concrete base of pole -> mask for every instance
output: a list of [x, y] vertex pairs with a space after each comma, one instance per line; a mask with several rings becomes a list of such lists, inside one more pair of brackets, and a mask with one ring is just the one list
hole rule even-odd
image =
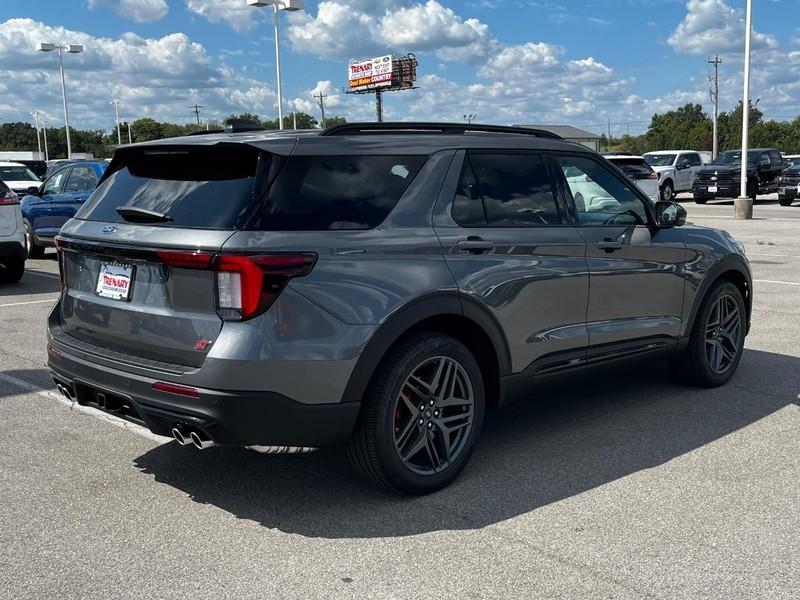
[[739, 197], [734, 200], [734, 215], [735, 219], [752, 219], [753, 215], [753, 202], [752, 198], [746, 197]]

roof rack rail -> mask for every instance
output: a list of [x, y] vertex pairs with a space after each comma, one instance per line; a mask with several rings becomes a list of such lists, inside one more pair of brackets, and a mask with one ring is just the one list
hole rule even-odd
[[189, 136], [196, 136], [214, 134], [223, 133], [226, 131], [222, 129], [212, 129], [208, 130], [201, 130], [190, 132], [185, 135]]
[[394, 122], [380, 123], [371, 122], [367, 123], [350, 123], [328, 127], [319, 134], [323, 136], [331, 136], [357, 134], [393, 134], [398, 133], [419, 134], [426, 133], [463, 134], [472, 132], [483, 133], [502, 133], [524, 135], [553, 139], [563, 139], [556, 134], [545, 130], [513, 126], [488, 125], [460, 123], [412, 122]]

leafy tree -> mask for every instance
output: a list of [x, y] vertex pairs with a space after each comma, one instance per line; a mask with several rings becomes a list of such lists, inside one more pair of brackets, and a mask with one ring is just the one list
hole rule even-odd
[[341, 116], [334, 116], [332, 117], [326, 117], [324, 125], [326, 128], [338, 125], [346, 124], [347, 122], [345, 118]]
[[703, 112], [701, 104], [688, 104], [675, 110], [653, 115], [645, 139], [647, 150], [677, 149], [711, 150], [711, 144], [712, 126], [711, 119]]

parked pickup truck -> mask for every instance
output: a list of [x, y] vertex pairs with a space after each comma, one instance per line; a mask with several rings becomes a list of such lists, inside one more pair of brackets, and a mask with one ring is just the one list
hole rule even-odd
[[657, 174], [659, 179], [659, 187], [661, 199], [671, 201], [677, 192], [692, 191], [694, 180], [697, 173], [704, 165], [700, 153], [695, 151], [675, 150], [665, 150], [646, 153], [644, 158]]
[[[719, 154], [715, 162], [704, 167], [696, 176], [693, 188], [694, 201], [698, 204], [705, 204], [709, 199], [720, 198], [737, 198], [741, 191], [741, 178], [742, 156], [741, 150], [730, 150]], [[778, 192], [779, 180], [784, 165], [782, 156], [776, 149], [748, 149], [746, 195], [755, 201], [758, 195]]]

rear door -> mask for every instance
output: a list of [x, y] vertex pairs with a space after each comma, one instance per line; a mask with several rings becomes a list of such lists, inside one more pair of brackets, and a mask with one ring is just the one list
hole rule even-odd
[[482, 151], [458, 152], [445, 187], [436, 208], [435, 227], [442, 243], [446, 261], [461, 291], [468, 299], [481, 305], [495, 317], [505, 333], [511, 354], [513, 372], [520, 372], [533, 365], [533, 372], [556, 369], [583, 361], [588, 338], [585, 319], [589, 291], [584, 241], [569, 220], [553, 186], [552, 169], [544, 156], [536, 152]]
[[68, 173], [62, 193], [55, 196], [51, 203], [51, 215], [54, 225], [59, 227], [69, 219], [73, 217], [79, 208], [91, 194], [97, 184], [98, 179], [92, 166], [88, 165], [83, 165], [67, 169]]
[[590, 207], [576, 204], [575, 211], [580, 233], [587, 243], [587, 255], [590, 278], [590, 293], [587, 315], [590, 360], [618, 353], [620, 345], [630, 344], [633, 351], [644, 351], [662, 347], [681, 332], [684, 284], [684, 265], [687, 255], [685, 245], [673, 230], [662, 230], [651, 227], [652, 211], [647, 202], [634, 192], [630, 184], [593, 156], [563, 153], [556, 157], [566, 191], [570, 198], [580, 192], [571, 185], [577, 171], [582, 173], [603, 189], [607, 201]]
[[86, 344], [106, 352], [132, 356], [145, 364], [150, 361], [195, 367], [200, 366], [224, 323], [218, 313], [216, 273], [209, 267], [214, 256], [240, 225], [254, 205], [256, 173], [269, 159], [258, 150], [238, 144], [211, 146], [132, 148], [120, 153], [88, 201], [64, 227], [59, 238], [64, 284], [59, 310], [60, 333], [69, 337], [68, 343]]

